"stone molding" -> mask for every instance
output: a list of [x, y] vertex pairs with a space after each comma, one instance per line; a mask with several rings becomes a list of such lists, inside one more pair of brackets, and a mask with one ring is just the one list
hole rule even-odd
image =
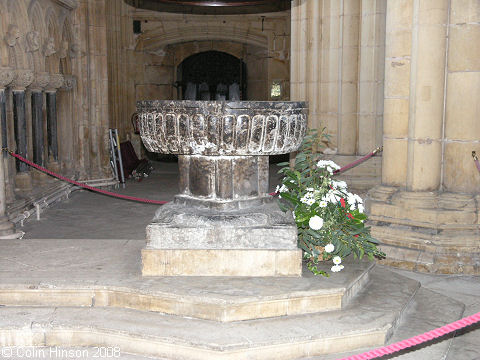
[[78, 0], [52, 0], [52, 1], [60, 6], [65, 8], [69, 10], [73, 10], [77, 8], [79, 3], [78, 4]]
[[0, 67], [0, 89], [4, 88], [10, 84], [14, 79], [16, 75], [15, 71], [11, 68], [7, 67]]
[[22, 91], [24, 91], [34, 80], [34, 73], [32, 70], [24, 69], [18, 69], [14, 71], [16, 72], [16, 77], [13, 81], [12, 84], [13, 90]]
[[217, 40], [222, 41], [230, 41], [234, 39], [239, 42], [261, 47], [265, 49], [268, 48], [268, 38], [264, 33], [250, 29], [231, 28], [226, 26], [209, 26], [200, 25], [196, 26], [185, 26], [162, 33], [152, 31], [148, 31], [138, 37], [137, 42], [136, 50], [153, 50], [161, 49], [168, 45], [193, 41]]
[[64, 78], [63, 74], [50, 74], [49, 79], [48, 85], [46, 87], [46, 91], [49, 92], [54, 92], [61, 87], [64, 83]]
[[34, 91], [42, 91], [48, 84], [50, 80], [50, 76], [49, 73], [45, 72], [38, 72], [34, 74], [34, 78], [31, 84], [28, 86], [29, 90]]

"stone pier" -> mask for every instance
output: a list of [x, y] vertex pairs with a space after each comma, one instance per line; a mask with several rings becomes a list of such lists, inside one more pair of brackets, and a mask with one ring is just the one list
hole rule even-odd
[[[479, 177], [471, 157], [472, 150], [479, 151], [478, 99], [480, 94], [478, 83], [480, 71], [479, 53], [474, 48], [469, 52], [458, 52], [458, 49], [469, 47], [469, 33], [477, 31], [480, 11], [474, 12], [473, 8], [480, 10], [479, 2], [468, 1], [470, 8], [459, 2], [439, 1], [394, 1], [388, 1], [387, 10], [384, 135], [383, 139], [384, 149], [382, 170], [382, 185], [370, 190], [368, 208], [373, 222], [372, 234], [382, 242], [382, 249], [387, 255], [384, 263], [414, 270], [444, 273], [480, 274]], [[473, 21], [477, 21], [476, 25], [468, 25]]]

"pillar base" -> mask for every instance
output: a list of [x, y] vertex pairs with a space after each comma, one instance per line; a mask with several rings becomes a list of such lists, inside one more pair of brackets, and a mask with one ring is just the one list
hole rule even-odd
[[59, 163], [57, 162], [49, 162], [47, 168], [51, 171], [57, 173], [59, 173], [61, 168]]
[[27, 191], [27, 192], [32, 190], [32, 181], [31, 176], [29, 172], [20, 172], [15, 175], [15, 187], [19, 189], [21, 191]]
[[479, 211], [480, 195], [475, 195], [440, 192], [408, 192], [395, 187], [377, 186], [369, 192], [367, 200], [367, 209], [373, 237], [377, 238], [381, 243], [380, 249], [385, 252], [388, 257], [380, 262], [392, 266], [421, 272], [440, 273], [456, 273], [480, 275], [480, 223], [478, 215]]
[[24, 233], [22, 232], [17, 232], [16, 233], [14, 224], [11, 222], [9, 220], [6, 216], [0, 216], [0, 240], [5, 239], [15, 239], [23, 237]]
[[44, 184], [48, 181], [50, 177], [46, 174], [40, 171], [35, 171], [33, 172], [32, 173], [33, 179], [37, 182], [41, 183], [39, 184]]
[[142, 252], [142, 275], [148, 276], [301, 276], [302, 268], [302, 254], [297, 245], [297, 228], [290, 213], [283, 213], [278, 207], [275, 199], [246, 208], [236, 208], [230, 207], [226, 210], [186, 202], [179, 196], [179, 201], [167, 204], [159, 208], [152, 223], [147, 226], [147, 246]]

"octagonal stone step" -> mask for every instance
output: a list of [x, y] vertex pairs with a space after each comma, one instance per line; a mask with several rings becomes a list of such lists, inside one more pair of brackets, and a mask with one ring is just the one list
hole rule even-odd
[[91, 308], [6, 307], [0, 308], [0, 346], [26, 345], [47, 346], [119, 346], [121, 351], [171, 359], [277, 359], [291, 359], [353, 350], [359, 348], [383, 345], [392, 334], [402, 315], [419, 288], [419, 283], [384, 269], [375, 268], [370, 271], [370, 282], [341, 310], [319, 313], [226, 323], [117, 308]]
[[[346, 261], [346, 271], [332, 274], [330, 278], [315, 277], [307, 269], [301, 278], [249, 277], [242, 278], [228, 277], [165, 277], [145, 278], [140, 275], [139, 262], [143, 241], [95, 240], [4, 240], [0, 245], [0, 252], [13, 261], [0, 262], [0, 305], [12, 306], [91, 307], [107, 307], [131, 309], [226, 322], [339, 310], [367, 284], [374, 263]], [[70, 262], [72, 250], [78, 254], [78, 262]], [[42, 249], [42, 256], [38, 257], [35, 249]], [[331, 261], [322, 265], [327, 271]]]

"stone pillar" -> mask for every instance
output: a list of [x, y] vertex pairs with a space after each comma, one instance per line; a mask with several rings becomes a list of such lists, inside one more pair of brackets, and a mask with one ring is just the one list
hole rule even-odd
[[[27, 133], [25, 109], [25, 93], [26, 87], [30, 85], [34, 79], [33, 71], [29, 70], [17, 70], [17, 76], [12, 84], [13, 92], [13, 106], [14, 120], [16, 148], [16, 152], [23, 157], [27, 157]], [[16, 165], [17, 173], [15, 177], [15, 183], [17, 188], [24, 191], [30, 191], [32, 187], [31, 178], [28, 165], [25, 164], [17, 160]]]
[[[470, 90], [479, 88], [480, 78], [468, 75], [470, 81], [452, 81], [458, 70], [450, 73], [452, 66], [449, 62], [453, 57], [463, 64], [468, 57], [478, 64], [478, 54], [469, 56], [473, 52], [465, 43], [455, 48], [455, 37], [449, 36], [449, 31], [457, 31], [457, 26], [448, 26], [449, 16], [456, 18], [463, 8], [456, 1], [440, 0], [389, 0], [387, 4], [387, 18], [385, 80], [384, 149], [383, 159], [382, 184], [370, 191], [367, 206], [372, 224], [372, 235], [379, 239], [387, 256], [385, 263], [414, 270], [443, 273], [480, 273], [480, 236], [478, 214], [478, 185], [469, 188], [466, 183], [473, 184], [474, 166], [470, 154], [479, 139], [478, 114], [467, 110], [475, 107], [474, 96]], [[462, 11], [465, 16], [470, 16], [475, 6], [479, 11], [472, 13], [480, 15], [480, 3], [472, 1], [468, 11]], [[455, 108], [454, 125], [449, 126], [449, 111]], [[479, 31], [467, 42], [474, 44], [480, 41]], [[455, 179], [470, 179], [451, 182], [456, 186], [449, 186], [452, 179], [450, 169], [454, 169]], [[473, 141], [466, 146], [465, 140], [470, 137]], [[471, 72], [471, 64], [464, 67]], [[454, 133], [452, 141], [447, 137]], [[469, 120], [473, 126], [466, 126]]]
[[[16, 237], [14, 234], [14, 225], [8, 219], [6, 215], [6, 195], [5, 180], [6, 178], [3, 157], [8, 156], [6, 152], [2, 152], [3, 154], [0, 158], [0, 239]], [[2, 148], [8, 147], [7, 127], [6, 110], [5, 87], [9, 85], [13, 81], [15, 74], [13, 70], [9, 68], [0, 67], [0, 121], [2, 136], [1, 135], [2, 143]]]
[[480, 183], [480, 177], [476, 169], [472, 164], [471, 152], [475, 151], [480, 154], [480, 47], [480, 2], [472, 0], [460, 1], [452, 1], [450, 14], [447, 83], [446, 95], [448, 95], [446, 105], [445, 137], [443, 165], [443, 190], [451, 192], [460, 192], [476, 195], [476, 201], [479, 205]]
[[[333, 160], [342, 165], [352, 162], [381, 144], [381, 132], [382, 108], [378, 109], [378, 104], [383, 102], [383, 77], [376, 72], [378, 61], [383, 62], [385, 0], [360, 1], [303, 0], [292, 1], [291, 20], [292, 38], [291, 47], [291, 100], [309, 101], [309, 128], [325, 129], [330, 136], [329, 149], [325, 149], [325, 157]], [[358, 188], [369, 188], [380, 181], [380, 158], [376, 157], [341, 176]], [[358, 91], [360, 85], [364, 91]]]
[[45, 90], [46, 94], [47, 122], [48, 155], [48, 168], [55, 172], [59, 171], [60, 167], [58, 160], [58, 142], [57, 119], [57, 112], [56, 91], [64, 84], [64, 78], [62, 74], [50, 74], [50, 80]]
[[[359, 54], [358, 97], [358, 138], [357, 155], [365, 155], [378, 146], [382, 145], [383, 125], [384, 84], [385, 60], [385, 17], [387, 4], [386, 0], [361, 1], [361, 14]], [[379, 165], [381, 165], [381, 158], [379, 158]]]
[[[44, 166], [44, 137], [43, 100], [43, 90], [49, 81], [49, 74], [44, 72], [40, 73], [36, 73], [35, 78], [31, 85], [28, 87], [31, 92], [31, 103], [32, 125], [33, 155], [33, 162], [41, 166]], [[39, 171], [33, 171], [33, 176], [42, 182], [46, 180], [47, 175]]]

